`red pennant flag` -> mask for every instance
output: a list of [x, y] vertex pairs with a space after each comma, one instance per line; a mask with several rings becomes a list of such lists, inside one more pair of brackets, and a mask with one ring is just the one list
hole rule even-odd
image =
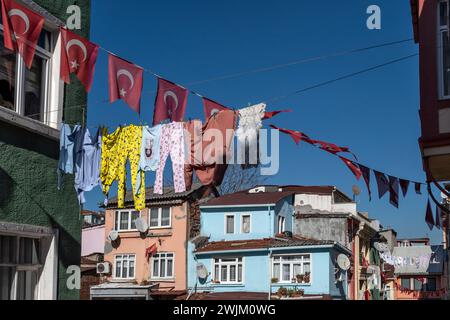
[[62, 41], [61, 50], [61, 78], [65, 83], [70, 84], [70, 74], [74, 73], [83, 84], [87, 92], [89, 92], [91, 88], [94, 74], [95, 66], [98, 55], [99, 46], [65, 29], [60, 28]]
[[147, 259], [148, 259], [157, 253], [157, 248], [156, 244], [153, 244], [153, 245], [146, 249], [145, 255]]
[[363, 174], [361, 170], [358, 166], [357, 164], [346, 158], [339, 156], [339, 157], [347, 166], [352, 172], [355, 176], [357, 180], [361, 180], [360, 179]]
[[264, 116], [263, 120], [266, 120], [271, 119], [281, 113], [288, 113], [293, 111], [290, 109], [288, 110], [283, 110], [270, 112], [266, 112]]
[[221, 111], [230, 110], [230, 108], [228, 108], [216, 102], [206, 98], [203, 98], [203, 102], [204, 108], [205, 118], [208, 119], [213, 115]]
[[153, 124], [155, 125], [159, 124], [164, 121], [169, 120], [175, 122], [179, 122], [183, 120], [187, 104], [188, 90], [162, 78], [158, 78], [158, 91], [155, 104], [154, 117]]
[[303, 140], [304, 140], [304, 134], [298, 131], [295, 131], [286, 129], [282, 129], [275, 126], [274, 125], [270, 125], [270, 127], [283, 133], [290, 135], [297, 145]]
[[435, 223], [431, 206], [429, 199], [427, 205], [425, 221], [430, 229], [432, 231], [435, 225]]
[[390, 203], [397, 208], [399, 208], [399, 188], [400, 190], [399, 182], [398, 178], [390, 176], [389, 177], [389, 187], [390, 199]]
[[4, 44], [7, 49], [18, 52], [22, 56], [27, 67], [30, 69], [32, 65], [35, 53], [35, 49], [41, 33], [45, 20], [43, 17], [24, 6], [19, 4], [12, 0], [2, 0], [2, 17], [4, 32]]
[[109, 53], [109, 86], [110, 102], [113, 103], [120, 99], [124, 100], [134, 111], [140, 113], [140, 105], [143, 83], [143, 70], [142, 68]]

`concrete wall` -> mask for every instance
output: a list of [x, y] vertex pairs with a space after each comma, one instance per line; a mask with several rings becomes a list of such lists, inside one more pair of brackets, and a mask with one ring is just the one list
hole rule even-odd
[[295, 219], [294, 224], [294, 234], [303, 237], [317, 239], [322, 240], [335, 241], [348, 248], [351, 249], [349, 241], [347, 235], [347, 218], [335, 218], [327, 217], [324, 213], [324, 217], [303, 217]]
[[[79, 215], [79, 208], [73, 185], [73, 177], [65, 177], [62, 192], [56, 192], [56, 170], [58, 162], [59, 142], [6, 123], [0, 122], [0, 221], [10, 222], [48, 227], [59, 230], [59, 254], [58, 299], [79, 299], [79, 290], [68, 290], [66, 284], [68, 277], [66, 270], [68, 266], [80, 264], [81, 245], [80, 247], [82, 221]], [[84, 36], [89, 36], [90, 0], [34, 0], [40, 5], [64, 22], [67, 16], [66, 11], [68, 6], [75, 3], [82, 8], [83, 17], [82, 30], [78, 32]], [[86, 104], [87, 100], [85, 92], [79, 82], [75, 80], [72, 85], [66, 86], [65, 93], [65, 106]], [[66, 120], [72, 122], [81, 121], [81, 109], [72, 109], [65, 111]]]
[[82, 246], [81, 257], [88, 256], [95, 253], [103, 253], [104, 251], [105, 230], [105, 226], [97, 226], [90, 228], [86, 228], [82, 230]]
[[[105, 250], [105, 255], [104, 260], [111, 263], [114, 272], [115, 255], [126, 254], [136, 254], [135, 281], [139, 283], [150, 281], [160, 284], [160, 290], [170, 289], [177, 290], [186, 290], [187, 280], [186, 276], [187, 260], [186, 252], [187, 238], [187, 221], [188, 217], [187, 210], [187, 205], [186, 203], [181, 206], [172, 207], [171, 218], [172, 224], [171, 228], [156, 229], [149, 229], [151, 235], [142, 238], [140, 232], [120, 232], [120, 244], [111, 250]], [[174, 278], [163, 282], [153, 281], [151, 278], [152, 267], [145, 255], [146, 249], [156, 244], [159, 253], [174, 253]], [[110, 242], [106, 239], [114, 227], [114, 222], [115, 210], [107, 210], [105, 217], [105, 235], [104, 242]], [[141, 212], [141, 217], [149, 222], [149, 209], [146, 209]], [[108, 277], [110, 281], [115, 279], [112, 277]]]

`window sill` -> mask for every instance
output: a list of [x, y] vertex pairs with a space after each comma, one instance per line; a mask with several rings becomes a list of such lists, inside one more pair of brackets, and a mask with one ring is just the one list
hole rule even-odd
[[49, 126], [41, 122], [20, 115], [15, 112], [8, 109], [4, 107], [0, 106], [0, 120], [22, 128], [31, 132], [36, 133], [50, 139], [54, 140], [59, 141], [60, 137], [60, 132], [56, 129]]
[[164, 278], [153, 278], [149, 281], [153, 282], [164, 283], [174, 283], [176, 282], [175, 278], [164, 279]]
[[287, 287], [291, 286], [304, 287], [311, 287], [312, 285], [311, 283], [307, 284], [303, 284], [288, 282], [283, 283], [279, 282], [280, 283], [272, 283], [271, 286], [274, 287]]
[[217, 287], [221, 286], [228, 287], [245, 287], [245, 284], [241, 283], [243, 284], [234, 284], [218, 283], [212, 283], [213, 288], [214, 286]]

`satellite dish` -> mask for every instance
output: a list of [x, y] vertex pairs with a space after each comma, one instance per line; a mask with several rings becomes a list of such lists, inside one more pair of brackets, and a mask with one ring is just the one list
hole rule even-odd
[[114, 230], [110, 232], [108, 236], [108, 239], [113, 242], [117, 240], [119, 237], [119, 233], [116, 231]]
[[337, 258], [337, 263], [340, 269], [346, 271], [350, 269], [351, 263], [349, 259], [346, 255], [342, 254], [340, 254]]
[[197, 275], [199, 279], [206, 279], [208, 277], [209, 273], [205, 265], [200, 263], [200, 264], [197, 265]]
[[144, 219], [140, 218], [139, 218], [135, 220], [136, 229], [141, 233], [145, 233], [147, 232], [149, 228], [147, 223]]
[[390, 251], [388, 245], [386, 243], [376, 242], [374, 244], [374, 248], [378, 251], [384, 253], [382, 252], [386, 252]]
[[359, 196], [361, 193], [361, 189], [356, 185], [355, 184], [352, 188], [352, 191], [355, 196]]

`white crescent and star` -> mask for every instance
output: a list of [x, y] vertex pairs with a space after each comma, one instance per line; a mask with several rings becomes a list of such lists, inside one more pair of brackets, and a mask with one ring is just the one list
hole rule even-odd
[[170, 97], [175, 101], [175, 108], [174, 106], [173, 110], [169, 110], [169, 113], [172, 114], [178, 107], [179, 103], [177, 95], [172, 91], [166, 91], [164, 95], [164, 101], [167, 106], [167, 98]]
[[30, 21], [28, 17], [22, 10], [18, 9], [11, 9], [8, 13], [8, 15], [10, 18], [14, 16], [20, 17], [25, 23], [26, 27], [24, 32], [20, 34], [16, 34], [16, 37], [26, 34], [29, 30], [30, 26]]
[[[129, 90], [133, 89], [134, 85], [135, 84], [133, 75], [127, 70], [125, 69], [119, 69], [116, 76], [118, 81], [121, 76], [124, 76], [130, 79], [131, 85], [129, 88]], [[120, 95], [123, 97], [125, 97], [127, 93], [127, 91], [123, 88], [121, 88], [120, 91]]]
[[212, 116], [219, 113], [220, 111], [218, 109], [214, 109], [212, 110], [211, 111], [211, 116]]
[[[69, 55], [69, 51], [72, 46], [76, 46], [80, 48], [83, 52], [83, 59], [82, 63], [86, 61], [87, 57], [87, 49], [86, 47], [80, 40], [76, 39], [72, 39], [67, 43], [66, 48], [67, 55]], [[77, 60], [73, 60], [75, 61], [71, 61], [71, 68], [74, 69], [78, 69], [78, 68], [80, 65]]]

